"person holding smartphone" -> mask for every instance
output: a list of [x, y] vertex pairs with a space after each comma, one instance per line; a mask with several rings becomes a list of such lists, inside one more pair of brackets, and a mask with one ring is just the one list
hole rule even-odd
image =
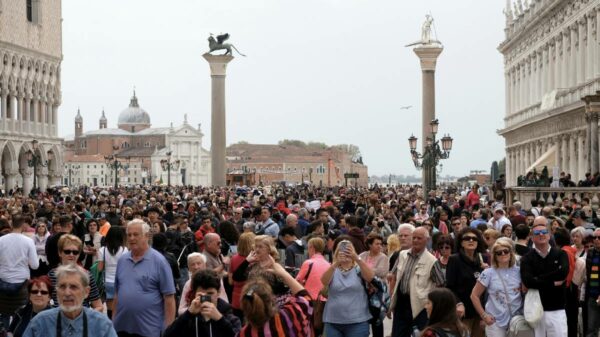
[[221, 279], [215, 271], [206, 269], [200, 271], [193, 275], [192, 280], [192, 290], [188, 293], [190, 297], [190, 305], [186, 312], [179, 316], [165, 331], [164, 337], [189, 337], [201, 336], [224, 337], [233, 337], [241, 330], [241, 324], [239, 318], [233, 314], [231, 306], [222, 299], [219, 298], [219, 291], [221, 283]]

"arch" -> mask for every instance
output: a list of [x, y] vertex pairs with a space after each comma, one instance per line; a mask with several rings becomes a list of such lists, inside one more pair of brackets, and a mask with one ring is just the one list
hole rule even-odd
[[11, 141], [4, 141], [0, 147], [0, 163], [2, 167], [2, 175], [11, 174], [15, 174], [18, 172], [17, 159], [17, 152], [14, 143]]

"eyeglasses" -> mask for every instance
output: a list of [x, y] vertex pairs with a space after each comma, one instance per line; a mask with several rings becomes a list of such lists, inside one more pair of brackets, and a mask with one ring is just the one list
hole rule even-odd
[[462, 241], [464, 241], [477, 242], [477, 237], [473, 236], [464, 236], [462, 239]]
[[31, 289], [30, 294], [37, 295], [41, 294], [42, 295], [48, 295], [49, 293], [48, 291], [42, 290], [32, 290]]
[[446, 245], [444, 246], [440, 246], [439, 249], [442, 250], [442, 249], [445, 250], [450, 250], [451, 248], [450, 246]]
[[80, 251], [78, 250], [71, 250], [65, 249], [67, 250], [63, 250], [63, 254], [68, 255], [79, 255], [80, 253]]
[[593, 239], [596, 240], [596, 239], [600, 239], [600, 236], [593, 236]]
[[459, 222], [455, 222], [457, 223], [452, 223], [453, 226], [456, 226], [462, 224]]
[[533, 230], [533, 234], [537, 236], [540, 235], [545, 235], [549, 233], [547, 229], [544, 229], [540, 230]]
[[506, 249], [501, 249], [503, 250], [497, 250], [493, 253], [497, 256], [509, 255], [510, 254], [510, 250]]

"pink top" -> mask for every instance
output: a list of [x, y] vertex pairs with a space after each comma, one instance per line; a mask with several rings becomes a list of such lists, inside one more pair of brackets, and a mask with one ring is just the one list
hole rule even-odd
[[[330, 266], [330, 264], [320, 253], [316, 253], [309, 259], [305, 261], [302, 265], [298, 274], [296, 278], [300, 283], [303, 283], [305, 288], [313, 299], [316, 299], [320, 290], [324, 287], [321, 282], [321, 277], [327, 270]], [[312, 262], [312, 267], [307, 280], [306, 275], [308, 271], [309, 267]]]

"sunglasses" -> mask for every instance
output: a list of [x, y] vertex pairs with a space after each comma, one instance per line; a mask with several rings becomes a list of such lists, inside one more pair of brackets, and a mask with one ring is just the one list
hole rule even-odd
[[42, 290], [32, 290], [31, 289], [30, 294], [39, 295], [39, 294], [44, 295], [48, 295], [49, 293], [48, 291]]
[[464, 236], [462, 239], [462, 241], [464, 241], [477, 242], [477, 237], [473, 236]]
[[79, 255], [80, 253], [80, 251], [78, 250], [70, 250], [66, 249], [68, 250], [63, 250], [63, 254], [68, 255]]
[[453, 226], [456, 226], [462, 224], [459, 222], [455, 222], [457, 223], [452, 223]]
[[547, 229], [544, 229], [540, 230], [533, 230], [533, 234], [537, 236], [538, 235], [545, 235], [549, 233]]
[[493, 253], [497, 256], [509, 255], [510, 254], [510, 250], [506, 249], [501, 249], [503, 250], [497, 250]]
[[450, 250], [451, 248], [452, 247], [445, 245], [447, 246], [443, 246], [439, 247], [439, 249]]
[[593, 236], [593, 239], [596, 240], [596, 239], [600, 239], [600, 236]]

